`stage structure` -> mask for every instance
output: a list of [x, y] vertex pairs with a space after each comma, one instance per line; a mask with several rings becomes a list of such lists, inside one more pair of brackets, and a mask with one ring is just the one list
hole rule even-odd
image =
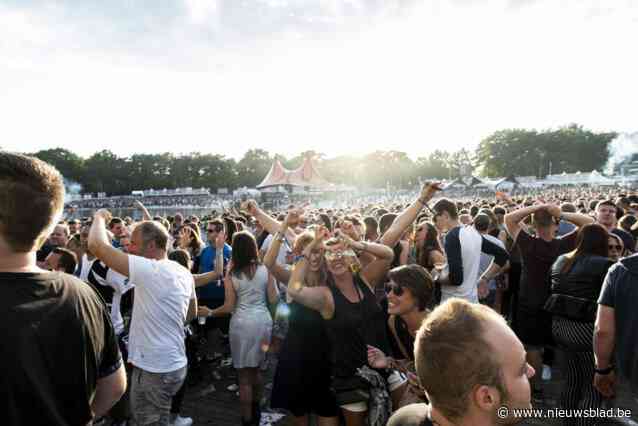
[[314, 165], [310, 157], [306, 157], [300, 167], [294, 170], [286, 170], [279, 160], [275, 160], [267, 175], [257, 187], [260, 190], [281, 191], [282, 187], [286, 192], [295, 192], [295, 189], [305, 191], [321, 191], [330, 190], [332, 185], [321, 176]]

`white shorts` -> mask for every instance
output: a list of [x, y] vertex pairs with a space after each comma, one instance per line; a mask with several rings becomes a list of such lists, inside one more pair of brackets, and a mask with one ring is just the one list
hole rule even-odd
[[[398, 371], [393, 370], [386, 380], [389, 392], [393, 392], [394, 391], [406, 383], [407, 383], [407, 377], [402, 373]], [[353, 403], [341, 405], [340, 408], [348, 411], [360, 413], [361, 412], [365, 412], [368, 410], [368, 406], [367, 402], [356, 402], [358, 403]]]

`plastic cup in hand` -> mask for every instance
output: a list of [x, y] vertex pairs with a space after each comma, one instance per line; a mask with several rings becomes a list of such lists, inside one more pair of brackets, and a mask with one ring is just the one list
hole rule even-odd
[[205, 316], [200, 316], [199, 315], [198, 320], [199, 325], [205, 325], [207, 317]]

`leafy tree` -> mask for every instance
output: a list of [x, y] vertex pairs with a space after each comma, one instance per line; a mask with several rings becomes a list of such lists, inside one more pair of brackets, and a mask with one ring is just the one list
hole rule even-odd
[[267, 151], [260, 149], [251, 149], [245, 153], [242, 159], [237, 164], [237, 169], [238, 185], [241, 186], [253, 187], [259, 184], [268, 172], [272, 164], [272, 159]]
[[78, 182], [83, 179], [85, 172], [83, 159], [74, 153], [62, 148], [54, 148], [52, 149], [42, 150], [30, 155], [32, 155], [56, 167], [58, 170], [65, 178]]
[[597, 170], [605, 164], [608, 154], [608, 144], [617, 135], [613, 133], [604, 133], [596, 134], [577, 125], [572, 125], [554, 130], [539, 132], [533, 130], [515, 129], [507, 129], [496, 132], [481, 141], [477, 150], [477, 161], [483, 168], [483, 174], [488, 176], [523, 175], [532, 175], [543, 177], [551, 172], [555, 173]]

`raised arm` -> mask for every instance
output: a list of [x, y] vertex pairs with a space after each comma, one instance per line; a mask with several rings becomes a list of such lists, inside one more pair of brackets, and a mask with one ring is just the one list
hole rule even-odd
[[296, 216], [296, 212], [289, 212], [285, 219], [281, 224], [277, 232], [273, 236], [271, 243], [264, 257], [263, 262], [270, 272], [275, 277], [277, 281], [288, 284], [292, 273], [281, 265], [277, 263], [277, 257], [284, 239], [289, 227], [289, 221]]
[[405, 231], [415, 220], [423, 208], [436, 192], [441, 190], [440, 183], [436, 182], [437, 183], [425, 183], [419, 196], [407, 209], [406, 209], [396, 217], [389, 229], [385, 232], [380, 241], [381, 243], [393, 248]]
[[572, 223], [578, 227], [581, 227], [588, 224], [594, 223], [595, 219], [585, 214], [577, 213], [561, 212], [563, 213], [559, 216], [563, 219]]
[[128, 255], [122, 251], [113, 247], [112, 246], [106, 230], [106, 224], [111, 217], [110, 211], [104, 209], [100, 209], [94, 215], [93, 221], [89, 232], [88, 243], [88, 250], [110, 268], [127, 277], [130, 276]]
[[[258, 203], [254, 200], [249, 200], [244, 203], [242, 208], [249, 214], [259, 221], [265, 230], [271, 234], [275, 234], [280, 228], [280, 224], [277, 220], [273, 218], [268, 214], [259, 208]], [[292, 230], [288, 229], [286, 234], [285, 234], [287, 238], [294, 240], [295, 234]]]
[[147, 209], [140, 200], [136, 200], [134, 204], [135, 204], [136, 207], [142, 211], [143, 216], [143, 220], [152, 220], [152, 217]]
[[223, 255], [224, 249], [224, 245], [226, 238], [225, 232], [221, 230], [218, 234], [215, 241], [216, 250], [216, 254], [215, 269], [207, 273], [199, 274], [193, 274], [194, 279], [196, 287], [201, 287], [206, 285], [212, 281], [220, 279], [223, 275], [224, 261]]
[[360, 241], [355, 241], [343, 233], [338, 233], [338, 235], [343, 241], [346, 246], [355, 250], [370, 254], [376, 258], [368, 264], [361, 270], [360, 275], [373, 292], [375, 287], [385, 275], [394, 257], [394, 253], [392, 249], [386, 245], [382, 244]]
[[315, 232], [315, 238], [304, 250], [303, 257], [294, 265], [287, 289], [287, 294], [295, 301], [309, 308], [319, 312], [323, 318], [328, 319], [334, 315], [334, 302], [327, 287], [323, 286], [315, 287], [306, 287], [304, 284], [308, 264], [308, 260], [314, 248], [322, 245], [324, 237], [327, 233], [324, 227], [319, 227]]
[[543, 205], [536, 205], [516, 210], [506, 214], [504, 218], [504, 222], [507, 232], [515, 242], [521, 230], [520, 222], [535, 212], [544, 207]]

